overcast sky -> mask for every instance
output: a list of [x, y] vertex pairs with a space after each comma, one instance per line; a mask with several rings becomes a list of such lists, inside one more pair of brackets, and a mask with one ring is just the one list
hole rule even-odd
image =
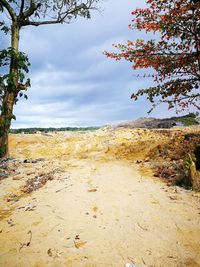
[[[92, 126], [103, 125], [116, 122], [135, 119], [139, 117], [146, 117], [151, 105], [143, 98], [134, 103], [129, 96], [138, 89], [147, 87], [151, 84], [151, 80], [142, 78], [137, 78], [137, 72], [132, 72], [130, 63], [122, 61], [118, 62], [107, 58], [102, 54], [104, 50], [112, 50], [112, 44], [136, 38], [141, 38], [144, 34], [132, 31], [127, 28], [131, 20], [131, 11], [137, 7], [141, 7], [145, 5], [145, 0], [105, 0], [102, 5], [103, 12], [92, 12], [92, 20], [79, 19], [71, 24], [42, 26], [38, 27], [27, 27], [21, 31], [20, 50], [28, 54], [31, 63], [30, 76], [32, 85], [28, 92], [28, 100], [20, 100], [14, 110], [17, 120], [12, 123], [12, 128], [27, 127], [37, 127]], [[153, 111], [150, 116], [159, 117], [168, 117], [174, 115], [174, 112], [168, 112], [167, 107], [161, 106]]]

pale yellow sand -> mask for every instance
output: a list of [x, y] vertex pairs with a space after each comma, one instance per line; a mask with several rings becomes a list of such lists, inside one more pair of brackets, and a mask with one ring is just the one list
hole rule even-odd
[[[62, 266], [73, 267], [122, 267], [127, 263], [134, 263], [138, 267], [146, 266], [165, 267], [200, 266], [200, 194], [175, 187], [169, 187], [160, 180], [155, 178], [147, 170], [146, 175], [141, 175], [134, 162], [112, 156], [108, 151], [108, 145], [122, 139], [121, 143], [128, 141], [134, 133], [127, 130], [123, 134], [111, 138], [113, 133], [106, 134], [101, 132], [84, 134], [77, 133], [73, 134], [60, 133], [51, 137], [39, 135], [32, 136], [20, 135], [11, 137], [11, 154], [17, 158], [32, 158], [45, 157], [45, 161], [23, 164], [15, 163], [15, 167], [19, 173], [1, 181], [0, 188], [1, 203], [0, 240], [0, 267], [41, 267], [45, 266], [56, 267]], [[10, 193], [20, 194], [20, 188], [24, 185], [26, 180], [42, 173], [47, 173], [54, 170], [54, 181], [48, 181], [45, 186], [26, 196], [21, 197], [17, 202], [7, 201]]]

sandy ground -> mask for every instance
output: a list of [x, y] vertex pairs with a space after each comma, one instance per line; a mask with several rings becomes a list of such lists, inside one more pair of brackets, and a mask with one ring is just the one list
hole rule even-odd
[[[138, 143], [137, 132], [127, 130], [122, 133], [122, 129], [118, 134], [112, 132], [108, 134], [103, 132], [82, 134], [83, 133], [60, 133], [52, 136], [36, 135], [18, 135], [10, 137], [11, 147], [11, 155], [18, 160], [8, 163], [12, 174], [7, 178], [2, 180], [0, 187], [0, 267], [41, 267], [46, 266], [55, 267], [59, 266], [76, 267], [123, 267], [127, 263], [131, 263], [138, 267], [146, 266], [165, 267], [200, 266], [200, 194], [177, 187], [169, 187], [162, 181], [152, 176], [151, 171], [145, 169], [141, 172], [133, 161], [145, 155], [142, 143]], [[48, 173], [52, 173], [54, 178], [36, 191], [25, 194], [21, 192], [27, 180]], [[118, 158], [116, 147], [128, 142], [134, 136], [137, 145], [131, 159], [123, 157]], [[147, 138], [159, 140], [165, 140], [163, 136], [159, 138], [154, 134]], [[34, 162], [23, 162], [27, 159], [40, 159]], [[139, 136], [145, 136], [146, 132], [139, 131]], [[149, 146], [154, 146], [153, 140]]]

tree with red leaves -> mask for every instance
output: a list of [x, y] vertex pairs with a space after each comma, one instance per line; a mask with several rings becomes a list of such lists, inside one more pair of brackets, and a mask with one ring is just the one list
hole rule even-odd
[[200, 0], [146, 0], [147, 8], [144, 9], [138, 8], [131, 13], [134, 17], [131, 24], [129, 25], [130, 29], [136, 29], [140, 31], [152, 32], [156, 34], [156, 39], [146, 41], [139, 39], [135, 41], [129, 41], [125, 44], [118, 44], [113, 46], [119, 50], [118, 52], [103, 52], [107, 56], [119, 60], [124, 59], [131, 62], [133, 70], [144, 68], [149, 69], [149, 75], [153, 77], [155, 85], [146, 89], [140, 89], [130, 97], [135, 100], [146, 93], [148, 99], [152, 104], [153, 108], [160, 103], [167, 103], [169, 108], [176, 108], [177, 111], [184, 110], [192, 105], [200, 111], [200, 89], [199, 91], [200, 83]]

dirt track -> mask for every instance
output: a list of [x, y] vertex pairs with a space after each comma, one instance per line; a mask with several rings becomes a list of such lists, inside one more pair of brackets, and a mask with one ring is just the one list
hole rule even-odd
[[[154, 137], [159, 142], [165, 142], [165, 138], [154, 135], [150, 136], [144, 131], [138, 131], [141, 144], [137, 142], [137, 132], [127, 130], [116, 133], [105, 133], [101, 132], [82, 134], [78, 133], [68, 134], [59, 133], [52, 136], [35, 135], [31, 136], [23, 135], [11, 136], [11, 152], [12, 156], [21, 160], [9, 163], [9, 168], [13, 171], [9, 177], [1, 181], [0, 193], [1, 197], [0, 246], [0, 266], [5, 267], [32, 267], [41, 266], [94, 267], [123, 266], [127, 263], [133, 263], [139, 267], [146, 266], [165, 267], [200, 266], [200, 194], [177, 187], [169, 187], [162, 181], [154, 177], [148, 169], [139, 170], [134, 160], [144, 158], [146, 151], [155, 146]], [[54, 179], [46, 183], [43, 187], [29, 194], [22, 194], [22, 190], [27, 180], [48, 173], [53, 173]], [[132, 158], [121, 149], [128, 144]], [[42, 158], [35, 162], [22, 162], [26, 158]], [[133, 149], [129, 143], [133, 135], [136, 143]], [[146, 149], [143, 142], [148, 139], [152, 141]]]

